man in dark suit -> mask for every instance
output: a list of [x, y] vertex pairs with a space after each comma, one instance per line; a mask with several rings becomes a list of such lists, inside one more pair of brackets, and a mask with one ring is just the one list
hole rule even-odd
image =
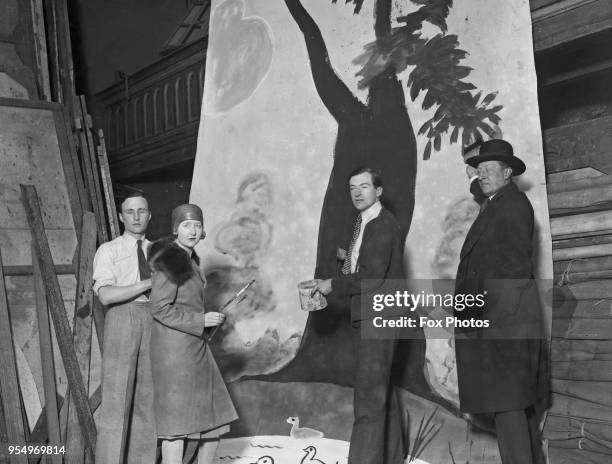
[[463, 412], [474, 414], [493, 414], [502, 464], [522, 464], [539, 463], [541, 458], [541, 444], [537, 418], [534, 409], [542, 389], [540, 365], [542, 360], [541, 313], [532, 262], [533, 251], [534, 213], [530, 202], [511, 180], [525, 171], [525, 165], [513, 152], [512, 146], [503, 140], [496, 139], [481, 143], [478, 155], [468, 158], [467, 163], [477, 170], [479, 186], [483, 193], [480, 213], [468, 232], [460, 254], [456, 283], [455, 294], [485, 295], [485, 307], [478, 310], [455, 311], [455, 316], [467, 322], [472, 319], [488, 320], [489, 327], [455, 329], [455, 344], [459, 387], [460, 407]]
[[383, 190], [382, 180], [379, 174], [368, 168], [361, 168], [350, 173], [349, 184], [351, 199], [358, 212], [351, 242], [348, 248], [341, 275], [325, 280], [319, 280], [313, 292], [318, 291], [325, 295], [333, 292], [336, 296], [346, 298], [350, 309], [352, 330], [351, 334], [356, 362], [354, 381], [354, 422], [351, 436], [348, 464], [402, 464], [404, 456], [401, 416], [396, 395], [390, 381], [392, 362], [397, 340], [391, 331], [386, 339], [363, 339], [361, 325], [370, 323], [368, 314], [362, 313], [361, 300], [366, 301], [371, 292], [380, 291], [389, 279], [403, 279], [402, 251], [403, 247], [399, 226], [395, 218], [379, 201]]

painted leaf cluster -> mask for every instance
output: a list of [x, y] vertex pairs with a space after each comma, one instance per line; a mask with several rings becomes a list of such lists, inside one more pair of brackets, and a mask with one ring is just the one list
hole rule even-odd
[[[351, 3], [355, 5], [354, 8], [354, 10], [355, 14], [359, 13], [361, 10], [364, 0], [345, 0], [345, 3]], [[332, 3], [337, 3], [337, 0], [332, 0]]]
[[[404, 25], [392, 29], [388, 35], [366, 45], [363, 53], [352, 62], [361, 68], [356, 74], [360, 79], [358, 84], [360, 88], [367, 88], [374, 77], [391, 68], [398, 74], [412, 66], [407, 85], [413, 102], [423, 92], [424, 96], [422, 106], [425, 111], [435, 108], [435, 114], [419, 129], [419, 135], [424, 135], [429, 139], [423, 154], [423, 159], [429, 159], [432, 150], [440, 150], [443, 136], [450, 132], [450, 143], [457, 143], [461, 135], [461, 145], [468, 145], [472, 140], [495, 136], [497, 126], [501, 120], [497, 113], [502, 109], [502, 105], [492, 105], [497, 93], [489, 93], [483, 96], [472, 83], [465, 81], [473, 69], [460, 63], [469, 53], [459, 48], [458, 36], [452, 34], [446, 35], [447, 27], [446, 20], [452, 6], [452, 0], [410, 0], [421, 7], [414, 12], [396, 19]], [[428, 22], [438, 27], [443, 32], [428, 39], [422, 37], [421, 30], [424, 22]]]
[[473, 94], [476, 89], [474, 85], [464, 80], [470, 73], [472, 69], [459, 63], [468, 53], [460, 49], [456, 34], [444, 36], [439, 34], [428, 41], [415, 55], [415, 68], [410, 72], [407, 84], [410, 90], [410, 96], [413, 101], [424, 91], [422, 107], [425, 111], [437, 106], [435, 113], [419, 130], [419, 135], [426, 135], [429, 139], [422, 158], [429, 159], [432, 149], [440, 151], [442, 136], [450, 130], [450, 143], [457, 143], [461, 131], [461, 142], [463, 146], [468, 145], [469, 141], [477, 138], [482, 139], [484, 134], [491, 138], [495, 137], [495, 127], [501, 122], [497, 112], [502, 109], [502, 105], [490, 106], [498, 93], [490, 93], [483, 97], [481, 92]]

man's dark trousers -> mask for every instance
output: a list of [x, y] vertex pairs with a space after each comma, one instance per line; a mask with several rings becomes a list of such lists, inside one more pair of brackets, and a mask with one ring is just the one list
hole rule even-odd
[[397, 340], [393, 339], [371, 340], [361, 338], [361, 322], [354, 322], [351, 329], [353, 348], [356, 359], [354, 385], [354, 421], [350, 443], [348, 464], [403, 464], [403, 448], [402, 417], [397, 395], [393, 386], [390, 382], [391, 368]]

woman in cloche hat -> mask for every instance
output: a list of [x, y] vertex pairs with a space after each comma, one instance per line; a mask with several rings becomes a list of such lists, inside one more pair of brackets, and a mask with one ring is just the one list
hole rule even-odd
[[229, 423], [238, 418], [222, 377], [204, 336], [205, 328], [218, 326], [224, 322], [225, 316], [219, 312], [206, 312], [204, 296], [206, 281], [199, 267], [199, 260], [194, 251], [196, 244], [205, 236], [202, 210], [196, 205], [184, 204], [175, 208], [172, 214], [172, 225], [174, 240], [159, 240], [152, 245], [149, 254], [149, 262], [153, 272], [152, 279], [151, 308], [154, 319], [151, 336], [151, 358], [154, 392], [154, 410], [158, 436], [162, 441], [162, 464], [181, 464], [185, 439], [199, 440], [198, 464], [211, 464], [221, 435], [229, 431]]

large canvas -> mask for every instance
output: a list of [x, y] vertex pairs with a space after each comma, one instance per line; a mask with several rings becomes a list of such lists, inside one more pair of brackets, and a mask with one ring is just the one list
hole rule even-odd
[[[0, 99], [0, 249], [4, 266], [32, 266], [31, 246], [32, 238], [20, 192], [20, 184], [34, 185], [37, 190], [50, 249], [55, 264], [71, 264], [77, 243], [74, 215], [80, 214], [75, 206], [74, 183], [71, 171], [66, 171], [66, 157], [67, 137], [61, 105], [26, 100]], [[21, 392], [25, 406], [28, 426], [33, 429], [44, 406], [44, 394], [37, 312], [32, 275], [12, 275], [5, 278]], [[59, 275], [58, 279], [69, 319], [73, 316], [76, 283], [73, 275]], [[54, 353], [58, 392], [63, 395], [68, 387], [58, 347], [54, 342]]]
[[[461, 149], [475, 140], [504, 137], [527, 164], [527, 172], [516, 180], [534, 206], [537, 228], [537, 266], [539, 279], [553, 276], [543, 160], [528, 0], [495, 3], [487, 0], [348, 0], [219, 0], [213, 1], [202, 114], [190, 200], [203, 208], [208, 236], [198, 249], [207, 275], [209, 305], [219, 307], [248, 281], [256, 280], [244, 299], [228, 312], [228, 320], [213, 342], [216, 356], [242, 414], [233, 434], [252, 438], [249, 445], [238, 437], [225, 441], [219, 452], [247, 463], [267, 454], [283, 462], [299, 462], [307, 451], [304, 442], [296, 442], [290, 416], [325, 434], [325, 438], [310, 437], [312, 446], [327, 453], [326, 462], [345, 462], [352, 419], [351, 373], [353, 360], [348, 340], [348, 315], [334, 309], [333, 297], [327, 310], [311, 313], [301, 312], [297, 284], [306, 279], [331, 277], [338, 271], [337, 247], [349, 242], [355, 214], [348, 193], [348, 173], [362, 164], [381, 171], [384, 181], [383, 204], [395, 214], [406, 237], [405, 266], [409, 277], [419, 279], [455, 278], [460, 246], [479, 208], [470, 195]], [[401, 385], [411, 444], [424, 439], [418, 424], [432, 418], [426, 447], [410, 451], [424, 462], [497, 462], [496, 443], [485, 422], [459, 414], [454, 352], [451, 337], [401, 341], [397, 384]]]

